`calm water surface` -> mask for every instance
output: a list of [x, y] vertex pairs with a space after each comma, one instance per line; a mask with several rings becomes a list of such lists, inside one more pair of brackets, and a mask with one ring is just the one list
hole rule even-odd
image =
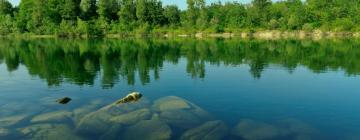
[[[224, 40], [220, 39], [202, 40], [181, 39], [173, 40], [70, 40], [39, 39], [35, 40], [0, 40], [0, 139], [148, 139], [230, 139], [253, 140], [283, 139], [306, 140], [310, 139], [353, 140], [360, 139], [360, 40], [331, 40], [309, 41], [286, 40], [272, 41], [250, 40]], [[111, 104], [133, 91], [140, 91], [144, 96], [137, 102], [118, 105]], [[64, 97], [71, 97], [71, 101], [63, 106], [55, 101]]]

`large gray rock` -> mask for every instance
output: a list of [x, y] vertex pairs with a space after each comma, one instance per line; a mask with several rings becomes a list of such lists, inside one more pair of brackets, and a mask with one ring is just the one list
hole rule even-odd
[[123, 104], [119, 104], [113, 103], [102, 108], [94, 112], [88, 114], [83, 117], [77, 124], [76, 132], [80, 133], [88, 135], [88, 134], [92, 134], [97, 136], [103, 134], [109, 130], [114, 123], [111, 120], [111, 118], [125, 114], [142, 108], [147, 108], [149, 107], [149, 103], [146, 99], [141, 99], [140, 101], [132, 103]]
[[145, 120], [141, 121], [133, 126], [132, 126], [125, 130], [123, 137], [124, 140], [169, 140], [171, 137], [172, 132], [169, 126], [165, 123], [159, 120], [155, 119], [153, 120]]
[[20, 128], [19, 130], [21, 134], [22, 133], [26, 139], [39, 140], [81, 140], [81, 138], [75, 135], [70, 128], [66, 125], [58, 124], [59, 125], [47, 124], [35, 124], [37, 125], [32, 125], [24, 128]]
[[152, 108], [158, 115], [159, 113], [159, 118], [172, 126], [176, 128], [185, 129], [193, 128], [194, 127], [212, 119], [212, 117], [205, 111], [196, 105], [184, 99], [177, 97], [173, 96], [169, 96], [156, 100], [153, 105]]
[[191, 129], [187, 131], [182, 135], [180, 139], [183, 140], [220, 140], [224, 138], [227, 134], [228, 129], [227, 128], [224, 122], [220, 121], [209, 121], [197, 127]]
[[272, 125], [260, 122], [258, 122], [251, 120], [242, 120], [233, 128], [232, 133], [234, 135], [240, 137], [246, 140], [265, 140], [278, 138], [283, 135], [282, 134], [280, 129]]
[[11, 126], [16, 124], [20, 122], [25, 119], [28, 115], [17, 115], [15, 116], [11, 116], [3, 118], [0, 118], [0, 126], [3, 127]]
[[66, 111], [58, 111], [54, 112], [51, 112], [43, 114], [38, 115], [34, 117], [33, 118], [31, 121], [32, 123], [47, 122], [63, 122], [70, 121], [72, 116], [72, 112]]

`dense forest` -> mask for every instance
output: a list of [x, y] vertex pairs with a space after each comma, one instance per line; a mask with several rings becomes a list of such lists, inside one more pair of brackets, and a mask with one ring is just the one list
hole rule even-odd
[[163, 5], [160, 0], [22, 0], [18, 6], [14, 6], [7, 0], [0, 0], [0, 35], [19, 34], [51, 35], [64, 36], [102, 36], [108, 34], [151, 33], [185, 33], [206, 32], [210, 33], [233, 32], [251, 32], [261, 30], [297, 30], [312, 31], [316, 29], [327, 31], [334, 31], [338, 32], [347, 31], [360, 31], [360, 0], [308, 0], [304, 1], [298, 0], [285, 0], [277, 2], [273, 2], [270, 0], [254, 0], [250, 3], [246, 4], [235, 2], [220, 3], [220, 1], [216, 3], [206, 4], [204, 0], [187, 0], [188, 5], [186, 10], [181, 10], [175, 5]]

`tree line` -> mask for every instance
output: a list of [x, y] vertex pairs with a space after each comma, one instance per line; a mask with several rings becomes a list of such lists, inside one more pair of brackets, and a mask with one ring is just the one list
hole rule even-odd
[[327, 31], [360, 31], [360, 0], [308, 0], [304, 1], [298, 0], [285, 0], [277, 2], [273, 2], [270, 0], [254, 0], [248, 4], [244, 4], [236, 2], [216, 3], [206, 4], [204, 0], [187, 0], [187, 10], [181, 10], [175, 5], [163, 5], [160, 0], [22, 0], [18, 6], [14, 6], [7, 0], [0, 0], [0, 35], [29, 33], [40, 35], [77, 36], [100, 36], [108, 34], [147, 33], [154, 32], [158, 33], [175, 32], [185, 33], [204, 32], [216, 33], [225, 32], [248, 32], [260, 30], [299, 30], [312, 31], [316, 29]]

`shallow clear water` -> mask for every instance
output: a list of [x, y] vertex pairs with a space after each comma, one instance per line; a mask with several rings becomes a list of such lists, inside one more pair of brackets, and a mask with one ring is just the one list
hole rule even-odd
[[[360, 96], [359, 91], [360, 75], [360, 40], [330, 40], [310, 41], [284, 40], [274, 41], [223, 39], [197, 40], [188, 39], [164, 40], [71, 40], [37, 39], [35, 40], [0, 40], [0, 139], [75, 139], [179, 139], [202, 138], [255, 140], [270, 139], [360, 139]], [[118, 105], [110, 105], [133, 91], [140, 91], [144, 96], [137, 102]], [[64, 96], [73, 99], [67, 104], [63, 105], [55, 102]], [[120, 116], [124, 119], [126, 114], [125, 123], [113, 118]], [[142, 115], [130, 113], [143, 110]]]

